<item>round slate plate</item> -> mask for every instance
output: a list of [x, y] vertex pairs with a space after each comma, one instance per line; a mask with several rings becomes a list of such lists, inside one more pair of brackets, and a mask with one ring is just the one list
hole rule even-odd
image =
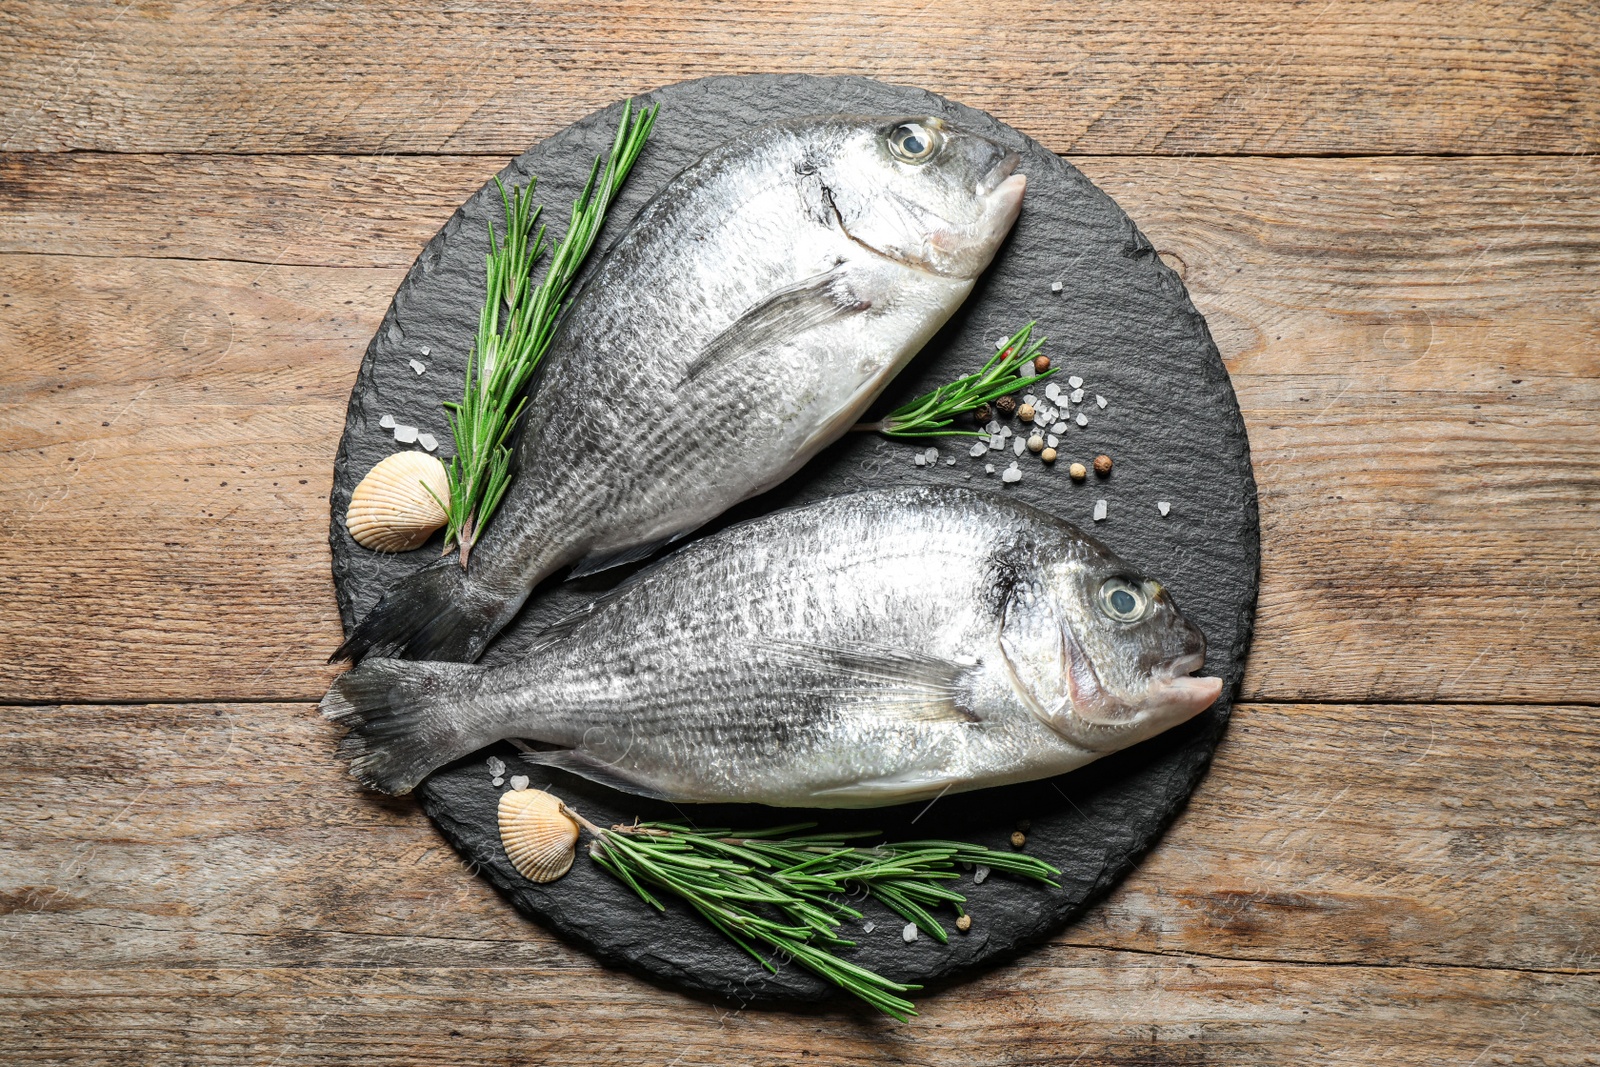
[[[1087, 428], [1070, 427], [1053, 470], [1028, 455], [1018, 485], [990, 476], [959, 439], [942, 440], [937, 465], [917, 467], [913, 457], [927, 447], [855, 433], [825, 451], [789, 483], [739, 507], [702, 533], [771, 509], [865, 488], [932, 482], [1009, 493], [1079, 524], [1167, 586], [1210, 641], [1206, 672], [1226, 679], [1225, 698], [1207, 713], [1161, 737], [1057, 779], [943, 798], [931, 804], [845, 813], [664, 805], [617, 793], [558, 772], [521, 764], [507, 745], [443, 768], [416, 791], [426, 810], [454, 846], [518, 908], [604, 960], [676, 987], [750, 1003], [813, 1000], [833, 995], [832, 987], [790, 962], [771, 975], [675, 901], [660, 915], [582, 857], [563, 880], [537, 887], [515, 874], [498, 843], [495, 788], [485, 762], [492, 754], [602, 823], [665, 818], [709, 826], [759, 827], [814, 817], [826, 827], [875, 828], [897, 837], [952, 837], [1006, 849], [1012, 830], [1028, 825], [1026, 849], [1064, 871], [1056, 891], [1000, 876], [956, 882], [975, 920], [969, 934], [904, 942], [899, 918], [868, 901], [849, 958], [895, 979], [935, 986], [972, 973], [1060, 930], [1127, 872], [1152, 845], [1201, 777], [1224, 726], [1250, 639], [1258, 581], [1259, 527], [1245, 429], [1221, 357], [1180, 281], [1117, 205], [1066, 162], [990, 116], [922, 91], [861, 79], [788, 75], [713, 78], [671, 86], [642, 98], [663, 105], [655, 131], [601, 237], [600, 251], [615, 240], [650, 194], [711, 147], [758, 124], [805, 114], [937, 115], [1021, 150], [1029, 184], [1022, 216], [1004, 249], [963, 309], [885, 394], [882, 409], [972, 370], [994, 350], [994, 341], [1035, 318], [1057, 367], [1085, 381]], [[477, 319], [488, 222], [502, 211], [492, 182], [465, 203], [420, 254], [368, 349], [353, 392], [335, 471], [331, 534], [335, 585], [347, 630], [392, 583], [438, 556], [439, 539], [412, 553], [383, 557], [357, 547], [340, 524], [352, 489], [375, 462], [402, 447], [378, 423], [386, 413], [450, 443], [440, 401], [457, 397]], [[594, 157], [608, 148], [621, 105], [588, 117], [531, 149], [500, 173], [507, 184], [538, 176], [537, 196], [553, 229], [561, 225]], [[543, 627], [622, 578], [613, 573], [574, 583], [548, 583], [483, 659], [507, 662]], [[1066, 462], [1104, 452], [1117, 461], [1112, 478], [1073, 485]], [[632, 455], [623, 441], [617, 462], [665, 464], [671, 455]], [[737, 447], [738, 427], [709, 419], [707, 428]], [[1098, 499], [1107, 501], [1108, 519], [1091, 521]]]

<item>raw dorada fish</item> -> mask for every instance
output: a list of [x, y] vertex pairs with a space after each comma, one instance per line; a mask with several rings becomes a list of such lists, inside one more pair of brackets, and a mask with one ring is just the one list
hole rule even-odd
[[339, 678], [321, 704], [325, 715], [350, 729], [340, 748], [358, 779], [384, 792], [405, 793], [435, 768], [502, 739], [519, 738], [554, 746], [526, 757], [633, 793], [680, 802], [749, 802], [780, 806], [871, 807], [1056, 775], [1153, 735], [1197, 714], [1219, 697], [1221, 679], [1188, 676], [1203, 664], [1205, 639], [1179, 612], [1166, 591], [1073, 526], [1020, 503], [963, 489], [911, 488], [853, 494], [775, 513], [702, 539], [632, 577], [582, 613], [548, 629], [520, 661], [499, 668], [372, 658]]
[[393, 587], [334, 655], [472, 661], [515, 614], [538, 581], [571, 564], [573, 577], [645, 557], [743, 500], [781, 482], [845, 430], [962, 303], [1016, 220], [1025, 186], [1015, 152], [939, 120], [830, 116], [764, 126], [722, 146], [676, 176], [648, 203], [582, 289], [558, 326], [516, 448], [516, 476], [485, 535], [472, 550], [469, 570], [445, 563], [422, 571]]

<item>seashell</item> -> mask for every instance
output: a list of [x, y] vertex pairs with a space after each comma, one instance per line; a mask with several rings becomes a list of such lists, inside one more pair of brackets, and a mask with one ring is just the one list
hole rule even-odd
[[525, 877], [536, 883], [550, 883], [566, 873], [573, 864], [579, 832], [578, 823], [564, 812], [560, 799], [540, 789], [511, 790], [501, 795], [498, 811], [498, 825], [503, 846], [514, 867]]
[[[353, 491], [346, 517], [347, 530], [362, 547], [387, 552], [407, 551], [419, 547], [437, 530], [446, 524], [447, 516], [439, 501], [449, 502], [449, 485], [444, 465], [436, 458], [421, 452], [407, 451], [390, 455], [373, 467]], [[437, 500], [423, 489], [424, 485], [433, 490]]]

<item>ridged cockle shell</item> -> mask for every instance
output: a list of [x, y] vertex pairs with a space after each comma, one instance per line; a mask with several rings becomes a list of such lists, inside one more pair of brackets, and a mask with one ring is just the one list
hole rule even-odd
[[525, 877], [536, 883], [546, 883], [558, 879], [570, 869], [574, 860], [579, 831], [577, 822], [564, 811], [560, 799], [541, 790], [525, 789], [506, 792], [501, 796], [498, 811], [498, 825], [503, 846], [514, 867]]
[[370, 549], [389, 552], [407, 551], [419, 547], [448, 520], [441, 503], [449, 503], [449, 484], [444, 465], [434, 457], [421, 452], [407, 451], [390, 455], [373, 467], [353, 491], [346, 517], [347, 529], [358, 544]]

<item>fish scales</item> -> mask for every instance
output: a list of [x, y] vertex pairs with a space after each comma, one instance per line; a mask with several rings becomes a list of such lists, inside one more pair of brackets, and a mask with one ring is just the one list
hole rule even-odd
[[1203, 663], [1204, 637], [1180, 615], [1167, 592], [1071, 526], [1019, 503], [981, 492], [923, 488], [853, 494], [769, 515], [700, 540], [638, 574], [584, 611], [544, 632], [517, 663], [495, 668], [370, 660], [338, 680], [323, 705], [330, 717], [353, 728], [344, 746], [358, 776], [381, 789], [403, 791], [434, 767], [507, 736], [558, 746], [530, 757], [623, 789], [679, 801], [744, 801], [786, 806], [873, 806], [1062, 773], [1191, 716], [1216, 699], [1220, 680], [1186, 677]]
[[[662, 544], [683, 537], [737, 502], [778, 484], [844, 432], [965, 299], [1017, 217], [1025, 184], [1016, 153], [938, 120], [825, 116], [769, 125], [720, 147], [670, 181], [644, 208], [576, 295], [557, 327], [527, 409], [515, 457], [516, 476], [463, 572], [445, 563], [423, 570], [391, 589], [335, 655], [358, 659], [364, 654], [471, 661], [515, 614], [537, 582], [566, 566], [578, 575], [647, 556]], [[626, 451], [618, 451], [617, 425], [628, 427]]]

